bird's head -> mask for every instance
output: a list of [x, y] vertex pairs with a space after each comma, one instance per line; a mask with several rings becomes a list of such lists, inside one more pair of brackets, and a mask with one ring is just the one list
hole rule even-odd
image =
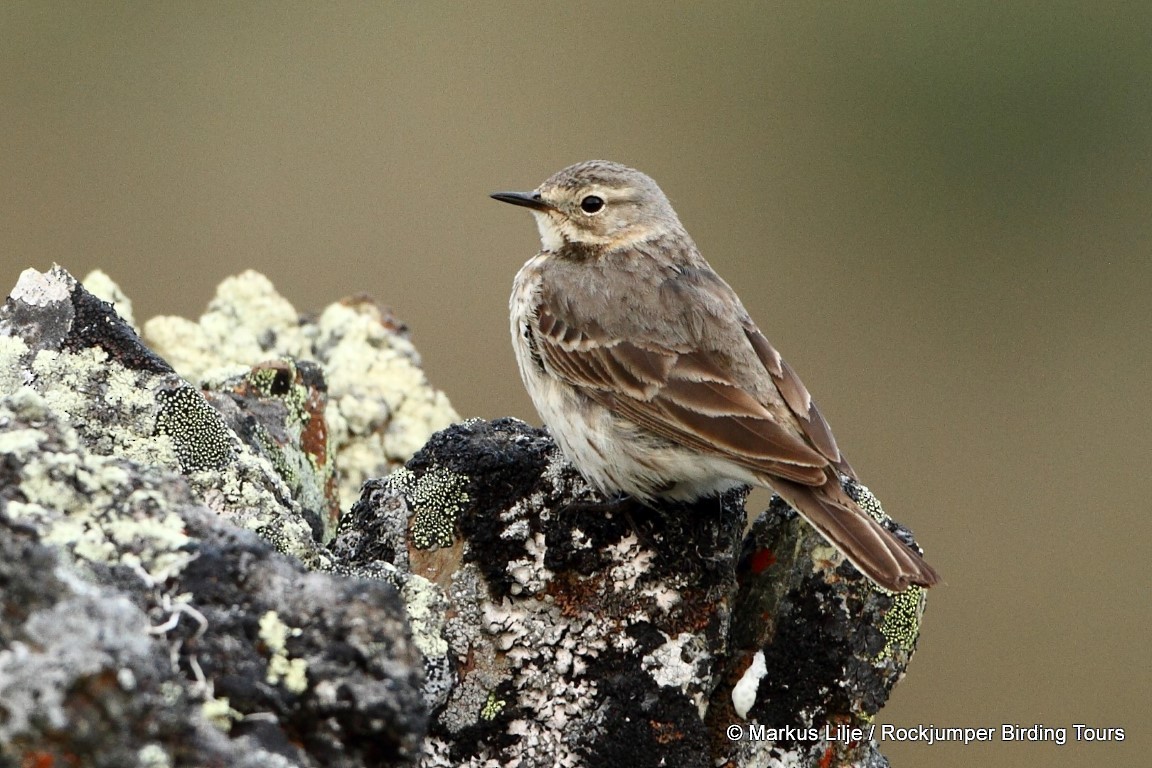
[[570, 244], [609, 249], [627, 248], [683, 229], [666, 196], [652, 179], [639, 171], [617, 163], [594, 160], [572, 165], [551, 176], [531, 193], [501, 192], [492, 194], [493, 199], [530, 208], [537, 221], [544, 250], [555, 252]]

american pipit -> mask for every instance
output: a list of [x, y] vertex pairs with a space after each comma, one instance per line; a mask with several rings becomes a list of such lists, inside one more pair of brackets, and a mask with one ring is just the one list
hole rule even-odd
[[510, 302], [513, 343], [523, 381], [536, 407], [566, 456], [591, 483], [606, 494], [624, 493], [644, 502], [659, 498], [691, 500], [744, 484], [771, 487], [870, 579], [897, 592], [912, 584], [932, 586], [940, 577], [919, 555], [860, 508], [841, 487], [841, 475], [856, 478], [805, 386], [757, 328], [733, 290], [706, 263], [658, 185], [645, 174], [614, 162], [588, 161], [561, 170], [530, 193], [494, 193], [494, 199], [530, 208], [537, 221], [543, 249], [517, 273]]

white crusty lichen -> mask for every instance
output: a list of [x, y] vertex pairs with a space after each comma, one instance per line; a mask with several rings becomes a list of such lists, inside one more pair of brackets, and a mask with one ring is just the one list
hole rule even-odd
[[50, 272], [41, 272], [33, 268], [27, 268], [20, 275], [16, 284], [8, 296], [11, 300], [38, 307], [44, 307], [54, 303], [68, 300], [71, 288], [69, 280], [60, 279], [59, 267], [55, 266]]
[[741, 719], [746, 719], [748, 712], [755, 703], [760, 681], [767, 673], [765, 656], [762, 649], [755, 653], [749, 666], [734, 686], [731, 693], [731, 698], [735, 712]]
[[650, 573], [654, 554], [650, 549], [642, 547], [637, 536], [633, 532], [607, 548], [606, 552], [612, 564], [610, 571], [610, 578], [614, 592], [630, 592], [634, 590], [638, 579]]
[[528, 557], [509, 561], [506, 571], [511, 578], [510, 592], [514, 595], [527, 595], [539, 593], [546, 589], [547, 585], [553, 574], [543, 563], [547, 550], [544, 533], [538, 532], [532, 536], [525, 539], [524, 544]]
[[702, 681], [707, 680], [714, 659], [700, 635], [683, 632], [674, 637], [665, 636], [665, 642], [643, 657], [641, 665], [659, 686], [678, 689], [695, 703], [702, 718], [705, 714], [708, 702]]

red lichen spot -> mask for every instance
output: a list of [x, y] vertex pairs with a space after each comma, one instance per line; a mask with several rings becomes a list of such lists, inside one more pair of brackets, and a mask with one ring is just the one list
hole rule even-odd
[[769, 548], [760, 549], [753, 553], [750, 562], [751, 571], [755, 574], [759, 574], [771, 567], [777, 560], [774, 552]]
[[21, 768], [52, 768], [55, 764], [55, 759], [52, 753], [36, 751], [26, 753], [22, 756], [21, 763]]
[[818, 768], [831, 768], [833, 765], [833, 761], [835, 757], [835, 751], [833, 747], [829, 746], [825, 751], [818, 763]]

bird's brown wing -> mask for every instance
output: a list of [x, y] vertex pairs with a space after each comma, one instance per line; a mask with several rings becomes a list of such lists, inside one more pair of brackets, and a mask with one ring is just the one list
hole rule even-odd
[[[861, 509], [841, 488], [839, 472], [855, 477], [841, 455], [830, 430], [801, 381], [749, 319], [739, 321], [740, 332], [728, 341], [749, 346], [730, 352], [658, 343], [650, 335], [624, 341], [592, 319], [581, 323], [562, 317], [563, 307], [541, 299], [534, 312], [533, 343], [541, 361], [549, 371], [600, 404], [672, 442], [730, 460], [763, 478], [863, 572], [883, 587], [900, 591], [912, 584], [931, 586], [939, 581], [939, 576], [922, 558]], [[757, 360], [763, 370], [748, 369]]]
[[[828, 466], [845, 466], [830, 430], [799, 379], [749, 320], [739, 340], [747, 348], [730, 352], [665, 346], [650, 339], [620, 340], [590, 321], [579, 327], [570, 319], [561, 319], [562, 311], [542, 300], [535, 312], [534, 342], [541, 359], [550, 371], [597, 402], [666, 439], [708, 454], [718, 455], [756, 472], [814, 486], [826, 482]], [[759, 394], [742, 384], [731, 363], [736, 353], [748, 361], [758, 359], [769, 376], [760, 375]]]

